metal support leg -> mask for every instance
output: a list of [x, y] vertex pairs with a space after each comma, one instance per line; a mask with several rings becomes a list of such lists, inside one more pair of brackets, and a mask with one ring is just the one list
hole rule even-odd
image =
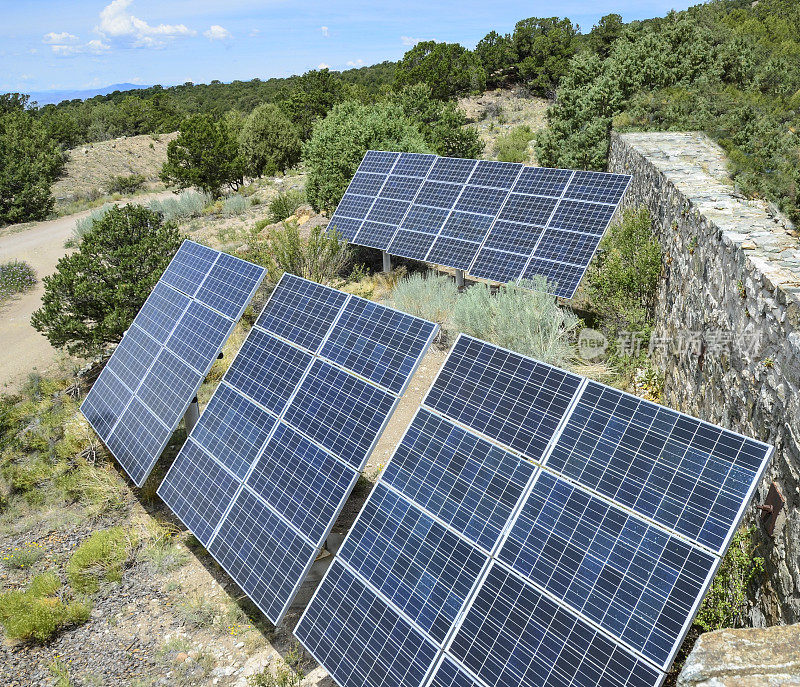
[[464, 289], [464, 271], [457, 269], [455, 273], [456, 284], [459, 289]]
[[187, 435], [191, 433], [198, 421], [200, 416], [199, 409], [199, 405], [197, 397], [195, 396], [189, 405], [184, 415], [184, 421]]
[[391, 262], [391, 257], [386, 251], [382, 251], [383, 269], [383, 273], [388, 273], [392, 271]]

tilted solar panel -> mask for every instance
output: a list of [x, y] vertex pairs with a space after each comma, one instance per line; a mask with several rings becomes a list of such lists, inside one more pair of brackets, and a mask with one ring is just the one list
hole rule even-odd
[[435, 324], [285, 273], [157, 492], [272, 622], [280, 623], [336, 520], [372, 450], [438, 328]]
[[464, 270], [475, 276], [503, 283], [545, 277], [553, 294], [571, 299], [630, 181], [629, 175], [530, 167], [514, 163], [447, 158], [417, 154], [368, 151], [331, 220], [329, 228], [350, 242], [387, 251], [391, 254]]
[[[771, 455], [771, 447], [461, 334], [295, 630], [296, 636], [342, 687], [415, 684], [424, 687], [560, 686], [653, 687], [661, 685]], [[372, 680], [362, 656], [381, 665]], [[704, 522], [684, 515], [706, 506]], [[387, 656], [375, 650], [403, 638]], [[671, 510], [673, 496], [683, 498], [683, 511]]]
[[143, 484], [235, 325], [263, 279], [266, 270], [256, 265], [187, 240], [182, 244], [109, 360], [81, 406], [85, 417], [137, 486]]

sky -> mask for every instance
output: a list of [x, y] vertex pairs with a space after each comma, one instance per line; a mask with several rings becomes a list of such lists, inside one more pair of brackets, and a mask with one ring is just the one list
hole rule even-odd
[[329, 0], [325, 2], [288, 0], [103, 0], [24, 0], [0, 0], [5, 18], [0, 30], [0, 92], [87, 89], [118, 83], [175, 85], [189, 81], [200, 83], [286, 76], [326, 66], [337, 70], [398, 59], [419, 40], [459, 42], [471, 49], [488, 31], [511, 32], [516, 21], [531, 16], [567, 16], [587, 32], [601, 16], [616, 11], [626, 21], [662, 16], [672, 9], [680, 10], [697, 3], [672, 0], [564, 0], [556, 6], [546, 1], [464, 0], [434, 2], [419, 0], [385, 3], [373, 0]]

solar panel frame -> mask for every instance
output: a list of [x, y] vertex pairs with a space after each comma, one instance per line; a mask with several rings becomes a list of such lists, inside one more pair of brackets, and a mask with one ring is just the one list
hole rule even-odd
[[[541, 275], [547, 279], [549, 291], [559, 297], [572, 298], [598, 248], [599, 242], [630, 182], [629, 175], [533, 167], [494, 161], [439, 157], [428, 167], [429, 159], [413, 176], [402, 176], [406, 158], [416, 154], [369, 151], [348, 187], [329, 225], [351, 242], [406, 257], [462, 270], [478, 277], [503, 283], [518, 281], [528, 287], [527, 281]], [[546, 231], [539, 231], [535, 246], [524, 254], [498, 246], [487, 246], [495, 224], [511, 222], [551, 231], [573, 231], [582, 248], [580, 254], [570, 249], [570, 243], [564, 235], [560, 243], [544, 240]], [[448, 230], [454, 215], [466, 212], [490, 216], [490, 222], [471, 239]], [[381, 162], [384, 184], [369, 196], [365, 193], [377, 185], [377, 180], [363, 178], [382, 155], [385, 159]], [[422, 211], [436, 209], [445, 214], [434, 224], [418, 215]], [[383, 199], [400, 196], [407, 207], [390, 208]], [[405, 183], [417, 191], [406, 190], [399, 196], [388, 187]], [[433, 242], [408, 233], [434, 234]], [[464, 240], [475, 240], [477, 251]], [[510, 268], [512, 264], [520, 267], [514, 275]], [[530, 215], [538, 205], [538, 215]]]
[[[573, 627], [582, 627], [581, 633], [590, 632], [601, 645], [615, 648], [607, 657], [607, 649], [597, 655], [614, 662], [613, 656], [622, 657], [614, 665], [614, 670], [623, 669], [629, 672], [618, 677], [614, 684], [649, 685], [660, 686], [666, 678], [666, 673], [690, 628], [700, 604], [722, 562], [723, 550], [715, 552], [681, 535], [670, 531], [658, 523], [547, 467], [547, 462], [576, 409], [581, 398], [591, 382], [583, 377], [552, 435], [545, 451], [533, 461], [534, 467], [529, 479], [502, 531], [488, 555], [488, 563], [476, 581], [468, 598], [445, 640], [421, 687], [445, 687], [445, 683], [436, 681], [440, 667], [449, 661], [448, 670], [456, 666], [462, 671], [459, 675], [449, 675], [447, 687], [494, 687], [494, 683], [485, 682], [464, 668], [449, 652], [492, 570], [500, 569], [517, 580], [519, 584], [536, 594], [560, 613], [572, 618]], [[545, 474], [550, 479], [559, 480], [573, 489], [645, 526], [661, 536], [713, 561], [671, 648], [669, 656], [662, 662], [645, 654], [617, 635], [554, 594], [536, 580], [529, 579], [501, 559], [500, 555], [538, 482]], [[467, 427], [463, 431], [477, 440], [494, 444], [524, 462], [531, 462], [524, 454], [463, 424], [439, 410], [431, 409], [422, 403], [384, 469], [378, 484], [382, 484], [392, 475], [397, 473], [393, 466], [421, 414], [426, 414], [446, 420], [454, 427]], [[739, 509], [736, 521], [732, 524], [727, 545], [739, 525], [774, 452], [773, 448], [734, 432], [730, 433], [754, 443], [764, 450], [759, 472], [753, 477], [747, 494]], [[359, 575], [358, 579], [370, 589], [370, 593], [389, 605], [393, 613], [411, 623], [420, 630], [410, 617], [364, 577]], [[451, 525], [441, 519], [413, 496], [406, 495], [404, 487], [398, 491], [388, 483], [384, 487], [400, 495], [435, 521], [458, 533]], [[317, 594], [316, 592], [297, 625], [297, 636], [303, 642], [306, 630], [305, 621], [312, 611]], [[349, 540], [358, 528], [354, 524], [338, 551], [346, 553]], [[349, 569], [351, 564], [337, 556], [336, 560]], [[368, 499], [368, 504], [379, 491], [377, 485]], [[562, 685], [559, 677], [546, 685]], [[460, 535], [464, 541], [471, 541], [463, 531]], [[589, 669], [588, 676], [597, 672], [597, 667]], [[424, 494], [433, 499], [429, 486]], [[472, 538], [473, 548], [482, 550]], [[424, 634], [429, 639], [434, 639], [429, 633]], [[325, 584], [326, 575], [318, 590]], [[430, 389], [436, 385], [439, 374]], [[443, 507], [437, 499], [436, 504]]]
[[[205, 411], [185, 445], [194, 447], [236, 481], [236, 486], [209, 535], [205, 537], [204, 545], [231, 577], [246, 589], [252, 578], [251, 570], [242, 581], [242, 560], [227, 559], [229, 552], [222, 556], [223, 544], [219, 539], [221, 532], [234, 532], [249, 514], [237, 512], [236, 503], [254, 502], [283, 524], [282, 542], [286, 543], [291, 532], [296, 550], [315, 551], [306, 561], [297, 562], [293, 569], [298, 575], [283, 604], [253, 598], [254, 602], [273, 623], [278, 624], [286, 614], [312, 566], [317, 552], [323, 545], [344, 507], [364, 466], [384, 431], [403, 393], [438, 331], [438, 325], [352, 295], [285, 273], [268, 299], [254, 326], [210, 400], [207, 409], [214, 407], [218, 394], [231, 392], [275, 420], [243, 473], [233, 469], [194, 436], [204, 428], [203, 420], [208, 417]], [[392, 400], [358, 466], [308, 434], [291, 419], [290, 412], [315, 367], [320, 365]], [[281, 432], [292, 434], [341, 467], [341, 476], [350, 475], [350, 479], [338, 495], [338, 500], [327, 502], [332, 515], [323, 528], [319, 522], [314, 525], [319, 536], [311, 537], [258, 488], [256, 473], [266, 460], [266, 455]], [[380, 316], [374, 324], [384, 323], [383, 311], [392, 312], [391, 319], [399, 329], [398, 318], [416, 326], [411, 330], [418, 353], [404, 357], [404, 367], [398, 369], [387, 385], [359, 374], [334, 356], [326, 356], [326, 345], [339, 326], [347, 328], [343, 320], [351, 304], [356, 305], [356, 313], [376, 311]], [[281, 405], [271, 407], [262, 402], [251, 386], [230, 383], [228, 376], [254, 336], [265, 337], [307, 358], [302, 373]], [[309, 304], [321, 305], [319, 321], [325, 323], [321, 337], [316, 320], [312, 330], [287, 326], [290, 320], [301, 315]], [[169, 506], [167, 492], [172, 489], [173, 471], [179, 471], [180, 453], [158, 490]], [[287, 461], [286, 479], [292, 479], [294, 461]], [[275, 570], [270, 580], [283, 580], [284, 570]], [[250, 562], [264, 558], [257, 552], [250, 552]], [[407, 377], [400, 386], [394, 381], [403, 374]], [[252, 587], [252, 594], [260, 593], [260, 587]], [[286, 592], [286, 584], [279, 588]], [[363, 338], [369, 340], [369, 332]]]
[[[209, 264], [209, 251], [214, 253], [215, 257], [204, 277], [191, 288], [195, 294], [200, 292], [206, 280], [223, 253], [186, 239], [151, 292], [132, 324], [136, 324], [152, 298], [159, 298], [161, 294], [177, 297], [184, 302], [183, 308], [168, 328], [163, 323], [158, 325], [162, 331], [162, 336], [155, 338], [144, 329], [143, 332], [159, 344], [160, 349], [141, 376], [136, 388], [128, 389], [131, 393], [125, 406], [106, 435], [84, 414], [90, 425], [109, 449], [117, 461], [136, 486], [142, 486], [163, 451], [166, 447], [180, 419], [185, 413], [233, 330], [258, 289], [266, 273], [265, 269], [232, 256], [227, 257], [240, 263], [252, 267], [258, 276], [254, 277], [252, 287], [243, 300], [237, 312], [232, 316], [218, 311], [204, 302], [171, 286], [168, 281], [180, 281], [174, 274], [187, 262], [182, 256], [188, 253], [190, 266], [198, 261], [197, 255], [205, 255], [199, 261]], [[136, 399], [144, 405], [138, 394], [160, 357], [165, 354], [170, 354], [192, 369], [198, 374], [183, 405], [172, 407], [172, 414], [178, 418], [174, 423], [170, 423], [171, 429], [149, 408], [150, 412], [169, 430], [159, 443], [157, 452], [155, 444], [146, 464], [136, 464], [139, 469], [133, 470], [117, 457], [108, 442], [115, 443], [113, 436], [126, 412]], [[166, 346], [188, 313], [193, 302], [225, 318], [229, 323], [227, 331], [223, 333], [217, 346], [213, 347], [212, 353], [203, 369], [198, 369], [196, 360], [192, 366], [173, 351]], [[92, 389], [81, 404], [81, 411], [88, 400], [87, 408], [92, 407]], [[113, 353], [107, 364], [112, 364], [114, 359]], [[173, 269], [176, 257], [178, 260], [177, 267]], [[124, 346], [125, 335], [119, 345]], [[104, 368], [97, 381], [104, 376]], [[183, 283], [189, 282], [185, 277]], [[163, 275], [167, 275], [166, 282]]]

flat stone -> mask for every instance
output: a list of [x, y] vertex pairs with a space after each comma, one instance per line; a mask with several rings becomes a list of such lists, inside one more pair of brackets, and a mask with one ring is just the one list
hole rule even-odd
[[733, 629], [720, 630], [701, 635], [686, 662], [677, 682], [677, 687], [774, 687], [800, 684], [800, 624], [767, 628]]

